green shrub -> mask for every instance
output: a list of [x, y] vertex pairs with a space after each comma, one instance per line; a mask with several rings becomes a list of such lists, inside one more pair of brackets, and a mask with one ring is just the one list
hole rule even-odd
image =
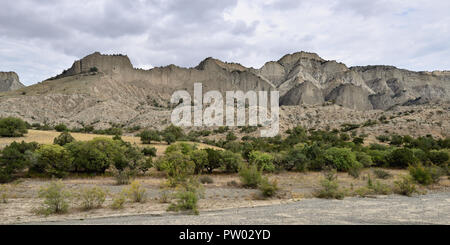
[[321, 180], [321, 183], [322, 189], [318, 190], [316, 194], [316, 197], [320, 198], [331, 199], [343, 199], [345, 196], [345, 192], [339, 189], [339, 185], [337, 181], [337, 177], [336, 172], [335, 170], [325, 171], [325, 178]]
[[261, 183], [262, 177], [262, 170], [261, 170], [255, 165], [252, 164], [248, 165], [243, 165], [239, 171], [239, 175], [243, 186], [246, 187], [253, 188], [257, 188], [260, 183]]
[[124, 148], [121, 142], [112, 140], [112, 139], [99, 137], [87, 142], [83, 142], [77, 141], [65, 145], [65, 147], [70, 153], [70, 155], [74, 157], [73, 164], [74, 170], [75, 172], [94, 173], [104, 173], [115, 161], [119, 161], [124, 158]]
[[79, 203], [82, 209], [86, 210], [90, 210], [96, 208], [100, 208], [103, 204], [105, 202], [106, 196], [107, 195], [106, 191], [101, 188], [97, 187], [94, 187], [90, 188], [83, 188], [76, 196]]
[[223, 161], [223, 156], [222, 151], [209, 148], [205, 149], [205, 150], [207, 153], [207, 164], [208, 165], [204, 166], [205, 169], [208, 173], [212, 173], [214, 169], [220, 168], [222, 164], [226, 164]]
[[6, 183], [14, 180], [16, 174], [30, 166], [33, 161], [35, 157], [33, 152], [39, 147], [36, 142], [26, 143], [23, 141], [20, 143], [14, 142], [4, 148], [0, 153], [0, 183]]
[[388, 159], [389, 151], [372, 149], [368, 151], [368, 155], [370, 155], [373, 162], [374, 166], [383, 167], [387, 167], [389, 166]]
[[9, 189], [6, 185], [0, 185], [0, 203], [8, 203]]
[[376, 177], [380, 179], [387, 179], [392, 177], [392, 175], [388, 172], [384, 170], [380, 169], [374, 169], [373, 172]]
[[161, 138], [158, 132], [153, 130], [146, 130], [142, 132], [138, 135], [140, 137], [142, 144], [151, 144], [151, 141], [156, 141], [160, 142], [161, 140]]
[[[239, 168], [243, 163], [243, 160], [240, 154], [234, 153], [230, 151], [226, 150], [224, 151], [218, 151], [220, 154], [220, 159], [219, 159], [222, 170], [229, 173], [234, 173], [238, 172]], [[208, 165], [210, 165], [210, 162], [208, 162]]]
[[170, 125], [165, 129], [164, 129], [162, 133], [163, 135], [170, 134], [174, 136], [175, 136], [175, 140], [178, 140], [184, 137], [185, 137], [185, 135], [183, 129], [181, 127], [173, 126], [175, 125]]
[[68, 129], [66, 125], [62, 123], [57, 125], [53, 128], [57, 131], [60, 132], [64, 132], [68, 131]]
[[191, 160], [189, 156], [177, 151], [174, 152], [171, 152], [166, 154], [158, 163], [159, 168], [167, 174], [170, 187], [171, 186], [175, 186], [180, 183], [184, 182], [190, 176], [194, 174], [195, 168], [195, 163]]
[[356, 158], [356, 160], [363, 165], [363, 167], [367, 168], [372, 166], [374, 164], [372, 160], [372, 157], [368, 154], [364, 152], [358, 151], [355, 152]]
[[412, 150], [407, 148], [398, 148], [391, 152], [387, 157], [387, 161], [390, 167], [406, 168], [410, 165], [415, 164], [417, 161]]
[[0, 121], [0, 137], [21, 137], [28, 133], [27, 126], [27, 125], [22, 119], [10, 117], [6, 117], [8, 118], [1, 118]]
[[195, 150], [189, 153], [190, 159], [194, 162], [195, 166], [195, 170], [194, 173], [197, 174], [203, 172], [208, 164], [208, 153], [204, 150]]
[[172, 193], [167, 189], [163, 189], [160, 193], [159, 202], [162, 203], [170, 203], [172, 198]]
[[205, 184], [209, 184], [214, 183], [214, 181], [211, 177], [207, 176], [203, 176], [199, 178], [200, 182], [200, 183]]
[[69, 172], [73, 169], [72, 164], [73, 159], [68, 151], [63, 147], [59, 145], [41, 145], [39, 149], [36, 150], [36, 155], [37, 157], [36, 162], [29, 168], [32, 172], [44, 174], [48, 176], [52, 176], [60, 178], [67, 176]]
[[47, 215], [56, 213], [57, 214], [66, 213], [69, 208], [69, 202], [72, 195], [71, 192], [67, 190], [64, 184], [60, 181], [52, 181], [48, 186], [40, 189], [39, 193], [39, 197], [44, 199], [41, 207], [37, 212]]
[[156, 155], [157, 149], [154, 147], [146, 147], [142, 149], [142, 153], [146, 156], [149, 156], [156, 157]]
[[184, 190], [186, 191], [181, 191], [177, 193], [176, 194], [176, 203], [171, 204], [168, 209], [168, 211], [192, 211], [193, 214], [197, 215], [199, 214], [198, 207], [197, 202], [198, 204], [198, 195], [193, 191], [188, 191]]
[[250, 164], [257, 166], [261, 171], [274, 171], [275, 169], [275, 167], [273, 163], [273, 157], [271, 154], [258, 151], [251, 151], [249, 155], [249, 160]]
[[350, 151], [352, 150], [348, 148], [341, 148], [334, 147], [327, 149], [325, 152], [324, 158], [325, 160], [325, 164], [331, 166], [339, 171], [347, 171], [351, 169], [360, 168], [363, 166], [356, 160], [356, 156], [354, 152]]
[[304, 153], [303, 154], [303, 149], [298, 148], [294, 148], [290, 150], [289, 150], [284, 161], [283, 166], [284, 169], [289, 171], [295, 168], [298, 171], [305, 171], [308, 169], [309, 163], [308, 159]]
[[135, 171], [133, 171], [129, 169], [126, 169], [122, 170], [118, 170], [114, 172], [114, 175], [116, 182], [117, 185], [129, 185], [132, 179], [136, 174]]
[[263, 178], [261, 182], [258, 186], [258, 188], [263, 196], [264, 197], [272, 197], [277, 193], [278, 189], [278, 185], [276, 180], [275, 180], [271, 182], [266, 178]]
[[402, 176], [402, 179], [394, 182], [395, 186], [395, 190], [394, 188], [395, 193], [402, 195], [411, 196], [415, 193], [419, 193], [418, 192], [415, 185], [413, 180], [412, 180], [411, 176]]
[[378, 181], [373, 182], [369, 174], [367, 184], [367, 188], [370, 189], [373, 194], [380, 195], [388, 195], [392, 193], [392, 191], [390, 187], [389, 186]]
[[237, 139], [237, 138], [233, 132], [229, 132], [226, 136], [226, 141], [233, 141]]
[[173, 133], [167, 132], [168, 133], [164, 133], [163, 137], [165, 142], [169, 145], [170, 145], [175, 142], [176, 142], [177, 138], [176, 137]]
[[114, 209], [123, 209], [126, 201], [126, 195], [122, 192], [113, 197], [113, 201], [111, 205], [111, 208]]
[[447, 162], [448, 162], [450, 157], [448, 152], [442, 150], [438, 151], [436, 150], [432, 150], [428, 153], [428, 157], [432, 163], [438, 166], [442, 166]]
[[53, 143], [58, 145], [63, 146], [72, 142], [76, 140], [75, 139], [69, 132], [62, 132], [59, 136], [55, 138]]
[[139, 181], [136, 180], [132, 182], [129, 188], [125, 190], [125, 192], [127, 196], [132, 202], [141, 203], [145, 202], [146, 198], [146, 190], [141, 184]]
[[196, 215], [200, 214], [199, 213], [198, 208], [198, 200], [203, 196], [201, 187], [196, 179], [190, 178], [189, 180], [178, 187], [179, 191], [175, 195], [175, 203], [173, 203], [168, 207], [168, 211], [189, 211]]
[[431, 166], [429, 167], [425, 167], [421, 164], [416, 164], [418, 165], [411, 166], [408, 168], [411, 176], [417, 183], [424, 185], [428, 185], [433, 184], [439, 182], [440, 177], [444, 175], [443, 171], [438, 167]]

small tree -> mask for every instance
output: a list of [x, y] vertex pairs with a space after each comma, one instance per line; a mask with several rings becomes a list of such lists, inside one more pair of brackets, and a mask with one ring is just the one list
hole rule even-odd
[[166, 141], [168, 145], [170, 145], [175, 142], [177, 138], [176, 137], [173, 133], [167, 132], [169, 133], [165, 133], [163, 137], [164, 137], [164, 141]]
[[65, 177], [72, 168], [72, 159], [68, 151], [64, 147], [57, 145], [43, 145], [36, 151], [37, 155], [37, 162], [31, 167], [32, 171], [45, 174], [49, 176], [54, 176], [60, 178]]
[[255, 165], [262, 171], [273, 171], [275, 170], [275, 166], [273, 164], [274, 157], [270, 154], [258, 151], [252, 151], [249, 156], [249, 161], [250, 163]]
[[142, 132], [139, 135], [143, 144], [151, 144], [151, 141], [161, 141], [161, 138], [157, 131], [151, 130], [146, 130]]
[[61, 132], [69, 131], [68, 130], [68, 129], [66, 125], [62, 123], [60, 124], [59, 124], [54, 127], [56, 131]]
[[67, 213], [69, 206], [69, 198], [71, 197], [71, 193], [67, 190], [64, 184], [60, 181], [50, 183], [47, 187], [42, 188], [39, 192], [39, 197], [44, 199], [43, 206], [39, 212], [47, 215], [55, 213]]
[[69, 132], [62, 132], [59, 136], [54, 139], [54, 144], [56, 144], [62, 146], [63, 146], [76, 140], [75, 139]]
[[6, 117], [8, 118], [4, 118], [0, 119], [0, 137], [21, 137], [25, 134], [28, 133], [27, 126], [27, 125], [22, 119], [10, 117]]

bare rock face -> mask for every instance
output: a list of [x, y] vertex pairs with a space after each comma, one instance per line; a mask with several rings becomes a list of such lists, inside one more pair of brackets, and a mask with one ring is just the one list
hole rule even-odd
[[18, 75], [14, 72], [0, 72], [0, 92], [14, 91], [15, 90], [25, 87], [20, 81]]
[[[277, 61], [270, 61], [258, 69], [245, 67], [237, 63], [228, 63], [212, 58], [204, 59], [197, 67], [185, 68], [173, 65], [146, 70], [134, 68], [126, 55], [105, 55], [94, 53], [74, 62], [71, 68], [51, 79], [24, 89], [26, 93], [10, 92], [0, 96], [0, 116], [15, 116], [23, 118], [30, 122], [46, 122], [52, 124], [63, 122], [72, 127], [79, 127], [83, 125], [92, 125], [105, 128], [108, 124], [114, 125], [163, 127], [169, 123], [171, 106], [169, 102], [172, 94], [178, 90], [186, 90], [192, 92], [195, 83], [203, 83], [203, 93], [212, 90], [227, 91], [243, 90], [268, 91], [278, 90], [280, 94], [280, 105], [285, 106], [318, 106], [334, 104], [336, 108], [356, 111], [385, 110], [398, 106], [418, 106], [424, 104], [432, 104], [450, 101], [450, 71], [414, 72], [387, 66], [348, 67], [342, 63], [324, 60], [314, 53], [300, 52], [286, 55]], [[7, 91], [21, 87], [17, 76], [0, 74], [0, 91]]]

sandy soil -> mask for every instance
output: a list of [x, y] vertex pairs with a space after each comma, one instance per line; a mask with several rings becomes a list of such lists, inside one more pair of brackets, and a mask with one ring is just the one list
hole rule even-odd
[[[48, 184], [50, 180], [42, 179], [26, 179], [7, 185], [8, 193], [8, 202], [0, 205], [0, 224], [7, 224], [46, 221], [57, 221], [93, 218], [149, 214], [158, 215], [165, 214], [169, 204], [161, 203], [159, 199], [161, 194], [161, 187], [165, 180], [161, 173], [153, 172], [149, 176], [137, 178], [146, 189], [147, 202], [143, 203], [133, 203], [127, 202], [123, 210], [114, 210], [110, 208], [114, 194], [120, 193], [125, 186], [116, 186], [113, 177], [69, 178], [62, 181], [73, 192], [79, 191], [81, 187], [88, 187], [97, 186], [105, 189], [109, 193], [106, 201], [102, 208], [89, 211], [81, 210], [73, 203], [68, 214], [46, 216], [38, 215], [32, 211], [41, 206], [42, 200], [38, 198], [38, 192], [40, 188]], [[266, 175], [272, 180], [277, 180], [281, 191], [276, 197], [269, 199], [262, 199], [258, 190], [244, 188], [232, 185], [231, 182], [240, 183], [239, 178], [236, 174], [215, 174], [209, 176], [214, 180], [213, 184], [204, 184], [204, 198], [199, 201], [200, 212], [225, 209], [262, 206], [295, 202], [299, 200], [312, 198], [314, 193], [320, 186], [320, 181], [323, 177], [322, 173], [316, 172], [301, 173], [289, 172]], [[372, 170], [366, 169], [358, 180], [344, 173], [338, 173], [338, 179], [341, 187], [350, 191], [366, 185], [366, 177]], [[428, 192], [434, 192], [448, 189], [450, 182], [447, 177], [443, 177], [439, 185], [429, 187]], [[406, 170], [387, 170], [395, 177], [385, 180], [378, 180], [384, 183], [390, 185], [402, 175], [406, 174]]]

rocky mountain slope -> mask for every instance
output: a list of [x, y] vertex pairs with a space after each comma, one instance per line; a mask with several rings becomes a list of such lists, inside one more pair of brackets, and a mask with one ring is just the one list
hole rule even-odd
[[[158, 127], [169, 123], [171, 109], [169, 100], [173, 92], [180, 89], [192, 91], [194, 82], [203, 83], [204, 92], [210, 90], [226, 91], [231, 90], [280, 90], [280, 104], [285, 106], [311, 106], [315, 108], [321, 108], [326, 104], [357, 113], [361, 112], [390, 110], [397, 106], [417, 106], [432, 104], [444, 104], [450, 101], [450, 72], [415, 72], [384, 66], [349, 67], [335, 61], [327, 61], [312, 53], [300, 52], [286, 55], [279, 60], [268, 62], [259, 69], [245, 67], [239, 64], [223, 62], [212, 58], [205, 59], [198, 66], [191, 68], [184, 68], [173, 65], [145, 70], [133, 68], [129, 58], [123, 55], [105, 55], [94, 53], [75, 62], [72, 67], [55, 77], [24, 89], [0, 94], [0, 116], [19, 116], [30, 122], [55, 124], [61, 122], [73, 127], [79, 127], [83, 125], [93, 125], [98, 128], [109, 127], [112, 123], [127, 126], [136, 125]], [[449, 111], [444, 109], [444, 120]]]
[[18, 75], [14, 72], [0, 72], [0, 92], [12, 91], [15, 90], [25, 87], [20, 81]]

